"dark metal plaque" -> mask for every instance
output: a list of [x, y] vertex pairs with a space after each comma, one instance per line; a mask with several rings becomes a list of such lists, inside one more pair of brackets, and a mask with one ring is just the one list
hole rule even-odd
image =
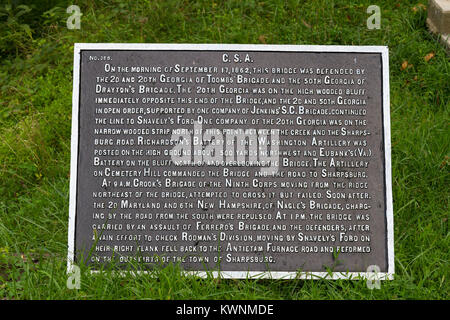
[[69, 265], [83, 261], [96, 268], [114, 262], [120, 270], [132, 264], [148, 269], [160, 264], [179, 263], [184, 270], [203, 275], [210, 271], [225, 277], [313, 277], [348, 278], [365, 275], [376, 269], [383, 278], [390, 279], [394, 272], [390, 146], [388, 52], [386, 47], [217, 45], [77, 44], [75, 48], [70, 213], [69, 230]]

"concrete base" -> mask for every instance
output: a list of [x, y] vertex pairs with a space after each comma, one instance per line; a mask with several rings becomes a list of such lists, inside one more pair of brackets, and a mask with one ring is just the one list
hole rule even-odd
[[427, 24], [431, 32], [436, 34], [440, 34], [440, 39], [442, 43], [446, 46], [448, 51], [450, 51], [450, 0], [429, 0], [428, 10]]

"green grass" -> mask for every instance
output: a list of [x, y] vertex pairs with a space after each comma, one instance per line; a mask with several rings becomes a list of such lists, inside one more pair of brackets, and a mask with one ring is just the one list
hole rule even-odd
[[[436, 37], [428, 33], [425, 22], [427, 11], [417, 4], [425, 1], [285, 1], [165, 1], [77, 1], [83, 13], [80, 30], [68, 30], [65, 26], [67, 1], [44, 1], [46, 5], [35, 5], [30, 12], [9, 21], [0, 20], [0, 299], [352, 299], [449, 299], [450, 285], [449, 240], [449, 124], [450, 68], [448, 56]], [[383, 282], [380, 290], [369, 290], [364, 281], [238, 280], [201, 279], [181, 275], [178, 266], [158, 268], [153, 276], [139, 276], [113, 277], [109, 271], [91, 276], [83, 267], [81, 290], [67, 290], [66, 260], [67, 236], [73, 46], [76, 42], [222, 43], [388, 45], [390, 52], [392, 151], [396, 277], [393, 281]], [[373, 3], [381, 6], [381, 30], [367, 30], [366, 25], [366, 8]], [[436, 55], [427, 62], [423, 57], [432, 52]], [[60, 6], [43, 16], [43, 11], [55, 6]], [[408, 68], [402, 69], [403, 61], [408, 61]], [[29, 24], [31, 34], [22, 25]]]

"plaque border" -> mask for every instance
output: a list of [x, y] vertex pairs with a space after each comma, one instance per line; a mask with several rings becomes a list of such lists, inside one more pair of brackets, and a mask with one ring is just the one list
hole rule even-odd
[[[310, 272], [248, 271], [182, 271], [187, 275], [193, 275], [205, 278], [209, 276], [225, 278], [243, 279], [250, 278], [258, 279], [262, 278], [277, 279], [326, 279], [335, 280], [339, 279], [356, 280], [366, 279], [377, 280], [393, 280], [395, 272], [394, 263], [394, 241], [392, 187], [390, 105], [389, 68], [389, 50], [387, 46], [356, 46], [334, 45], [274, 45], [252, 44], [175, 44], [163, 43], [159, 44], [141, 43], [74, 43], [73, 83], [72, 112], [71, 149], [69, 211], [67, 273], [73, 272], [75, 253], [75, 230], [76, 212], [79, 140], [79, 109], [81, 61], [81, 51], [86, 50], [130, 50], [156, 51], [160, 50], [173, 51], [235, 51], [296, 52], [364, 53], [371, 53], [380, 54], [381, 58], [382, 75], [383, 131], [384, 157], [385, 211], [386, 229], [387, 272], [381, 272], [376, 274], [367, 272]], [[129, 274], [131, 272], [117, 271], [117, 275]], [[135, 274], [150, 273], [146, 271], [142, 271]]]

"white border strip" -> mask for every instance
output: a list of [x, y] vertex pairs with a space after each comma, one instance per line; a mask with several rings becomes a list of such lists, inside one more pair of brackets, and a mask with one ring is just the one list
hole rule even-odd
[[68, 252], [67, 271], [71, 272], [75, 257], [75, 232], [76, 210], [77, 177], [78, 157], [78, 137], [79, 125], [78, 121], [79, 111], [79, 101], [80, 71], [80, 49], [75, 43], [74, 48], [73, 82], [72, 111], [72, 122], [71, 145], [70, 181], [69, 215], [68, 232]]
[[391, 149], [391, 136], [390, 113], [390, 101], [389, 68], [389, 52], [387, 46], [382, 51], [383, 83], [383, 99], [384, 131], [385, 165], [385, 177], [386, 211], [387, 244], [388, 258], [388, 273], [393, 275], [395, 273], [394, 250], [394, 227], [393, 206], [392, 183]]
[[[393, 280], [393, 274], [385, 273], [349, 272], [335, 272], [331, 273], [323, 272], [279, 272], [257, 271], [242, 272], [238, 271], [181, 271], [182, 275], [187, 276], [193, 276], [202, 278], [206, 278], [210, 277], [226, 279], [288, 279], [311, 280], [367, 280]], [[111, 274], [118, 277], [124, 277], [130, 274], [134, 276], [146, 275], [151, 277], [157, 275], [157, 271], [112, 271]], [[94, 270], [90, 274], [97, 274], [102, 271]]]
[[223, 51], [228, 50], [233, 51], [281, 51], [304, 52], [346, 52], [369, 53], [380, 53], [387, 52], [387, 46], [361, 46], [317, 45], [275, 45], [253, 44], [173, 44], [165, 43], [155, 44], [133, 43], [74, 43], [75, 51], [88, 50], [162, 50], [185, 51], [187, 50], [200, 51], [204, 50], [209, 51]]
[[[251, 51], [318, 52], [380, 53], [382, 58], [383, 100], [385, 159], [386, 212], [387, 234], [388, 272], [376, 274], [378, 280], [393, 280], [395, 271], [394, 264], [394, 243], [392, 189], [390, 117], [389, 66], [389, 52], [387, 46], [339, 46], [317, 45], [264, 45], [242, 44], [158, 44], [112, 43], [75, 43], [74, 49], [72, 116], [71, 155], [70, 184], [69, 222], [68, 239], [68, 258], [67, 271], [71, 272], [75, 256], [75, 228], [78, 152], [78, 127], [80, 75], [81, 50], [169, 50], [178, 51], [182, 50], [205, 51]], [[184, 274], [197, 276], [205, 278], [211, 275], [215, 277], [243, 279], [251, 278], [288, 279], [346, 279], [350, 280], [373, 279], [374, 273], [358, 272], [335, 272], [331, 273], [323, 272], [278, 272], [254, 271], [250, 272], [232, 271], [213, 271], [209, 272], [201, 271], [185, 271]], [[136, 272], [136, 274], [151, 274], [151, 272]], [[117, 274], [124, 274], [120, 270]]]

